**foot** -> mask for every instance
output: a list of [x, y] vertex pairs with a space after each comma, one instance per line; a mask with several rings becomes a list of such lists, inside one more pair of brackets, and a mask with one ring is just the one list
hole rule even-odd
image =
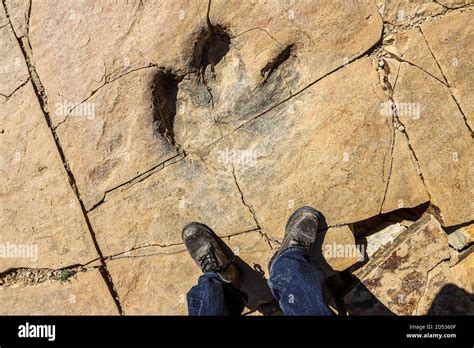
[[237, 268], [234, 263], [234, 256], [230, 249], [225, 250], [221, 243], [223, 243], [208, 226], [195, 222], [193, 222], [184, 227], [182, 234], [183, 241], [190, 255], [203, 272], [216, 272], [224, 282], [232, 284], [235, 288], [240, 289], [241, 283], [241, 276]]
[[311, 207], [305, 206], [298, 209], [290, 216], [285, 229], [285, 235], [280, 248], [274, 255], [270, 261], [269, 268], [270, 269], [273, 262], [282, 252], [290, 247], [297, 246], [303, 247], [305, 255], [308, 257], [316, 240], [319, 222], [320, 214], [317, 210]]

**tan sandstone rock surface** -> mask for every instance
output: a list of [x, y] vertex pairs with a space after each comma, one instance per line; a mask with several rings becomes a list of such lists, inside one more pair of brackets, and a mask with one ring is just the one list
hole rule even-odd
[[[420, 103], [420, 115], [407, 115], [401, 118], [418, 161], [431, 202], [440, 208], [443, 220], [443, 224], [449, 226], [472, 220], [474, 216], [474, 204], [472, 198], [474, 185], [472, 172], [474, 168], [472, 160], [474, 153], [473, 139], [463, 120], [463, 116], [460, 112], [447, 87], [429, 75], [414, 67], [403, 63], [394, 94], [394, 101], [401, 103]], [[442, 162], [433, 161], [433, 154], [442, 159]]]
[[[155, 68], [148, 68], [132, 72], [121, 78], [109, 83], [107, 87], [99, 90], [86, 102], [78, 106], [57, 129], [58, 135], [72, 171], [77, 174], [76, 179], [87, 210], [103, 198], [106, 192], [122, 184], [177, 155], [177, 151], [170, 146], [164, 138], [156, 136], [153, 124], [154, 120], [149, 104], [152, 92], [148, 86], [153, 80], [159, 70]], [[59, 105], [54, 112], [63, 113], [64, 105]]]
[[104, 253], [109, 255], [122, 252], [130, 248], [148, 243], [152, 244], [169, 245], [182, 242], [181, 237], [181, 230], [187, 224], [193, 221], [202, 221], [215, 230], [218, 235], [223, 236], [258, 228], [249, 209], [242, 203], [241, 194], [232, 176], [216, 172], [199, 162], [193, 163], [186, 158], [158, 172], [146, 180], [112, 196], [108, 201], [91, 212], [90, 217], [95, 230], [98, 241], [102, 246]]
[[0, 238], [2, 257], [0, 257], [0, 273], [12, 267], [42, 267], [59, 268], [78, 263], [85, 263], [98, 257], [78, 201], [70, 186], [59, 155], [44, 118], [30, 81], [6, 101], [1, 102], [0, 113], [1, 126], [0, 185], [1, 208], [0, 223], [2, 232]]
[[35, 286], [17, 287], [0, 287], [0, 314], [4, 315], [8, 314], [17, 315], [117, 315], [118, 313], [114, 302], [98, 270], [91, 270], [84, 273], [79, 273], [71, 279], [65, 282], [43, 283]]
[[[0, 227], [0, 280], [1, 312], [7, 314], [186, 314], [186, 293], [201, 273], [183, 248], [180, 231], [185, 224], [196, 220], [211, 226], [241, 259], [245, 273], [244, 290], [251, 294], [248, 313], [277, 313], [267, 288], [268, 262], [281, 243], [287, 218], [298, 206], [312, 205], [324, 214], [315, 251], [325, 257], [311, 260], [327, 266], [328, 276], [349, 269], [362, 281], [346, 298], [353, 298], [350, 314], [362, 314], [385, 307], [397, 314], [439, 313], [460, 313], [461, 306], [449, 307], [449, 294], [463, 304], [473, 287], [465, 278], [473, 272], [469, 246], [454, 241], [454, 232], [474, 221], [473, 138], [472, 0], [410, 1], [406, 0], [268, 1], [181, 0], [175, 1], [52, 1], [4, 0], [0, 5]], [[65, 284], [51, 280], [32, 285], [5, 282], [9, 271], [52, 269], [59, 272], [72, 266], [93, 266], [110, 276], [101, 277], [97, 269], [88, 270]], [[369, 236], [370, 255], [360, 248], [365, 235], [354, 235], [355, 230], [375, 217], [390, 225]], [[37, 258], [6, 254], [7, 246], [36, 245]], [[356, 291], [365, 285], [384, 307], [374, 307]], [[404, 211], [413, 218], [389, 221], [388, 216]], [[438, 219], [422, 217], [416, 211], [429, 209]], [[391, 235], [395, 223], [411, 227]], [[449, 250], [448, 233], [460, 250]], [[50, 305], [46, 299], [58, 295]], [[71, 292], [78, 301], [70, 303]]]
[[0, 77], [1, 81], [0, 88], [0, 101], [7, 98], [14, 93], [17, 88], [28, 80], [29, 76], [27, 67], [19, 46], [11, 28], [9, 25], [4, 24], [3, 26], [0, 26], [0, 39], [2, 43], [2, 49], [0, 53]]
[[[466, 25], [472, 18], [472, 13], [466, 12], [459, 15], [450, 15], [443, 18], [438, 21], [427, 23], [421, 27], [434, 58], [435, 58], [441, 69], [452, 94], [472, 131], [474, 126], [474, 102], [472, 96], [474, 91], [472, 82], [474, 78], [474, 64], [472, 60], [474, 53], [474, 33], [471, 25]], [[460, 51], [458, 47], [464, 47]], [[438, 34], [442, 32], [442, 37]]]

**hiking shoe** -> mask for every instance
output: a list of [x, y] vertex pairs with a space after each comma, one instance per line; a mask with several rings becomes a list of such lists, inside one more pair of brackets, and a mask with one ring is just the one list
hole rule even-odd
[[241, 283], [241, 276], [237, 268], [234, 263], [235, 257], [230, 249], [225, 247], [219, 237], [207, 226], [196, 222], [192, 222], [184, 227], [182, 233], [182, 237], [185, 245], [191, 257], [204, 273], [211, 272], [216, 272], [224, 282], [232, 284], [235, 288], [240, 289]]
[[290, 247], [297, 246], [303, 247], [305, 256], [308, 257], [316, 240], [317, 233], [319, 224], [320, 214], [317, 210], [311, 207], [305, 206], [297, 209], [289, 218], [285, 229], [285, 236], [279, 249], [272, 258], [269, 263], [269, 270], [273, 262], [282, 252]]

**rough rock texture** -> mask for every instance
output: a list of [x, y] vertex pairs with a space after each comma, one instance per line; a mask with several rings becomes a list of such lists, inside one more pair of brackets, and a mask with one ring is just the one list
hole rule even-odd
[[[472, 269], [474, 266], [471, 259], [471, 263], [469, 266], [471, 274], [464, 274], [468, 276], [471, 275], [471, 278], [463, 278], [459, 283], [459, 278], [455, 278], [456, 274], [448, 267], [447, 262], [444, 262], [430, 272], [426, 284], [426, 290], [417, 305], [416, 312], [417, 315], [474, 315], [474, 301], [467, 296], [472, 294], [473, 284], [472, 277]], [[465, 286], [464, 289], [457, 285]]]
[[0, 6], [0, 27], [2, 27], [2, 28], [8, 25], [9, 25], [9, 21], [6, 16], [5, 10], [3, 6]]
[[27, 36], [29, 28], [28, 29], [28, 24], [30, 8], [32, 2], [29, 0], [6, 0], [5, 5], [7, 6], [8, 10], [11, 20], [12, 26], [16, 36], [19, 37]]
[[[386, 178], [382, 175], [386, 164], [384, 160], [390, 144], [389, 120], [379, 114], [380, 105], [385, 99], [378, 85], [378, 77], [369, 59], [363, 58], [338, 71], [267, 114], [249, 123], [207, 150], [204, 160], [234, 174], [243, 192], [246, 203], [254, 209], [259, 226], [275, 238], [281, 237], [281, 230], [294, 207], [305, 205], [316, 206], [325, 215], [328, 225], [357, 221], [377, 214], [380, 210]], [[236, 156], [225, 161], [219, 158], [228, 149], [241, 149], [255, 156], [254, 161], [247, 161]], [[348, 131], [341, 132], [339, 124], [344, 124]], [[299, 152], [287, 151], [292, 147], [300, 148]], [[375, 103], [367, 103], [368, 98], [374, 99]], [[344, 209], [338, 208], [344, 200]], [[272, 209], [259, 209], [268, 205]], [[360, 75], [366, 76], [363, 80], [358, 79]], [[277, 129], [286, 129], [278, 133]]]
[[29, 82], [6, 101], [0, 103], [1, 135], [0, 150], [0, 191], [1, 203], [0, 228], [2, 232], [0, 238], [0, 273], [11, 267], [40, 267], [59, 268], [78, 263], [85, 263], [98, 257], [78, 201], [71, 188], [59, 155], [44, 118], [30, 82]]
[[90, 213], [91, 221], [95, 228], [97, 239], [104, 253], [108, 255], [119, 253], [131, 248], [145, 244], [169, 245], [182, 242], [181, 237], [181, 230], [187, 224], [193, 221], [202, 221], [215, 230], [218, 235], [223, 236], [258, 228], [249, 209], [242, 202], [240, 191], [232, 176], [216, 172], [199, 162], [192, 163], [186, 159], [163, 169], [148, 179], [112, 196], [108, 201]]
[[458, 250], [460, 250], [466, 247], [470, 244], [474, 242], [474, 224], [470, 224], [470, 225], [463, 227], [460, 228], [454, 231], [453, 233], [449, 234], [448, 239], [449, 244], [454, 248]]
[[[211, 23], [219, 24], [228, 29], [236, 40], [235, 46], [242, 47], [242, 64], [247, 67], [254, 85], [258, 84], [263, 77], [267, 78], [272, 73], [280, 75], [288, 85], [289, 89], [294, 92], [363, 54], [379, 40], [382, 28], [382, 22], [373, 3], [369, 1], [337, 1], [329, 2], [324, 6], [311, 0], [295, 1], [288, 0], [282, 1], [259, 2], [243, 4], [237, 0], [218, 0], [212, 3], [209, 16]], [[289, 57], [273, 71], [268, 66], [268, 62], [277, 62], [282, 52], [291, 46]]]
[[8, 25], [0, 25], [0, 41], [2, 44], [2, 49], [0, 52], [0, 101], [7, 98], [15, 92], [19, 86], [24, 85], [29, 78], [28, 70], [24, 59], [16, 39], [10, 26]]
[[372, 257], [379, 249], [393, 242], [402, 232], [407, 229], [399, 223], [395, 224], [391, 224], [377, 232], [366, 237], [367, 246], [366, 247], [366, 253], [368, 257]]
[[[77, 104], [89, 97], [94, 91], [114, 79], [136, 69], [153, 64], [168, 68], [172, 67], [183, 72], [187, 70], [186, 65], [192, 58], [193, 43], [200, 29], [206, 27], [207, 2], [201, 1], [191, 3], [187, 0], [159, 2], [133, 1], [121, 1], [117, 3], [105, 1], [79, 1], [71, 3], [66, 0], [60, 2], [48, 0], [33, 2], [30, 20], [30, 40], [35, 52], [36, 66], [49, 98], [50, 107], [67, 102]], [[53, 117], [53, 125], [62, 120], [63, 116]], [[168, 22], [174, 25], [162, 25]]]
[[[474, 184], [472, 175], [474, 150], [473, 141], [469, 131], [465, 125], [463, 117], [451, 95], [448, 87], [419, 69], [407, 64], [402, 64], [393, 97], [395, 102], [419, 105], [420, 113], [411, 115], [407, 113], [400, 119], [404, 126], [420, 168], [420, 173], [423, 177], [426, 188], [432, 203], [440, 208], [444, 226], [456, 225], [474, 219], [474, 213], [472, 196]], [[433, 154], [444, 160], [441, 162], [433, 161]]]
[[[360, 278], [360, 282], [345, 298], [346, 306], [350, 315], [379, 315], [393, 313], [397, 315], [436, 314], [436, 312], [430, 312], [431, 304], [438, 293], [444, 291], [440, 296], [445, 297], [451, 294], [454, 302], [461, 299], [468, 304], [469, 300], [461, 290], [454, 292], [449, 291], [452, 281], [446, 262], [450, 257], [446, 236], [440, 225], [432, 215], [427, 214], [398, 237], [390, 247], [383, 250], [373, 257], [373, 261], [367, 264], [355, 274]], [[459, 306], [463, 314], [472, 314], [472, 303], [467, 307]], [[438, 306], [448, 313], [450, 307]], [[459, 313], [457, 308], [454, 312]]]
[[389, 176], [381, 212], [384, 213], [397, 209], [413, 207], [425, 202], [429, 201], [429, 197], [425, 187], [421, 178], [417, 173], [417, 169], [416, 160], [410, 150], [408, 140], [399, 130], [394, 130], [393, 135], [393, 146], [392, 161], [388, 170]]
[[407, 62], [418, 67], [439, 80], [445, 82], [443, 75], [438, 66], [436, 60], [434, 60], [429, 48], [419, 28], [405, 31], [387, 36], [384, 40], [384, 50], [387, 51], [397, 59], [401, 61]]
[[458, 8], [471, 4], [473, 4], [473, 0], [438, 0], [437, 2], [443, 6], [447, 7], [448, 8]]
[[379, 3], [384, 3], [378, 8], [381, 10], [383, 19], [392, 24], [405, 24], [430, 16], [440, 15], [443, 11], [443, 6], [440, 4], [433, 1], [417, 0], [387, 0], [385, 1], [379, 1]]
[[0, 315], [21, 315], [117, 315], [118, 313], [114, 302], [98, 270], [91, 270], [84, 273], [79, 273], [65, 282], [47, 282], [36, 286], [16, 287], [0, 287]]
[[[251, 313], [278, 314], [265, 283], [268, 261], [281, 243], [287, 218], [300, 205], [313, 205], [324, 214], [313, 262], [325, 265], [328, 276], [347, 269], [362, 278], [375, 276], [390, 255], [403, 255], [407, 267], [369, 285], [374, 296], [396, 313], [425, 314], [447, 281], [465, 290], [451, 292], [462, 303], [473, 285], [465, 280], [473, 268], [467, 244], [459, 252], [449, 248], [446, 232], [434, 221], [413, 223], [427, 208], [450, 233], [474, 221], [472, 66], [472, 0], [410, 1], [406, 0], [268, 1], [105, 1], [3, 0], [0, 5], [0, 222], [0, 290], [10, 299], [1, 311], [15, 313], [14, 303], [24, 313], [116, 313], [141, 314], [186, 314], [185, 295], [201, 273], [184, 251], [180, 229], [194, 219], [210, 225], [241, 257], [246, 274], [245, 290], [252, 294], [248, 309]], [[69, 285], [43, 279], [45, 270], [57, 274], [82, 266], [102, 268], [103, 278], [97, 270], [79, 274]], [[38, 259], [5, 257], [7, 246], [31, 244], [38, 247]], [[359, 226], [368, 225], [374, 219], [392, 226], [371, 236], [354, 233]], [[84, 305], [71, 307], [63, 302], [72, 287], [85, 296]], [[27, 287], [5, 270], [39, 277], [43, 281]], [[50, 291], [61, 293], [54, 310], [45, 302]], [[364, 238], [371, 247], [367, 264], [360, 262]], [[411, 227], [394, 239], [395, 223]], [[85, 295], [97, 291], [104, 295], [96, 302]], [[357, 309], [370, 312], [370, 301]], [[386, 287], [399, 282], [396, 289], [388, 294]], [[402, 290], [405, 303], [394, 302]], [[414, 280], [407, 286], [398, 276]], [[421, 228], [418, 235], [408, 231]], [[451, 313], [443, 307], [439, 313]]]
[[[149, 105], [152, 98], [152, 91], [149, 86], [161, 71], [153, 67], [129, 73], [121, 78], [109, 83], [107, 87], [99, 90], [85, 102], [76, 107], [63, 123], [58, 127], [57, 132], [72, 171], [77, 174], [76, 181], [80, 190], [82, 199], [87, 209], [91, 208], [103, 198], [106, 192], [133, 179], [178, 154], [163, 137], [158, 137], [153, 125], [154, 119], [153, 109]], [[53, 113], [60, 114], [65, 112], [66, 105], [58, 105]]]
[[462, 287], [472, 300], [474, 297], [474, 253], [471, 253], [455, 265], [450, 268], [454, 281], [452, 281]]
[[[459, 105], [459, 109], [463, 114], [471, 131], [471, 135], [474, 125], [474, 101], [472, 97], [474, 91], [472, 82], [474, 78], [474, 64], [472, 58], [474, 54], [474, 31], [471, 25], [467, 25], [468, 21], [472, 21], [472, 12], [466, 12], [458, 15], [450, 15], [443, 18], [438, 21], [427, 23], [421, 27], [434, 58], [441, 69], [445, 79], [450, 88], [453, 98]], [[442, 37], [438, 33], [443, 33]], [[459, 47], [463, 47], [460, 51]]]

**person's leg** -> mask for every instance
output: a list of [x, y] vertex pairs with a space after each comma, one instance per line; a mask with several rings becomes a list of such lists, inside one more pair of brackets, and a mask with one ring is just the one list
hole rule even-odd
[[308, 256], [314, 244], [317, 235], [320, 213], [310, 207], [303, 207], [296, 210], [290, 217], [286, 226], [284, 239], [280, 248], [270, 262], [270, 277], [268, 283], [271, 291], [285, 315], [332, 315], [324, 301], [323, 290], [325, 283], [325, 276], [322, 271], [308, 262]]
[[297, 246], [288, 248], [281, 252], [272, 264], [270, 271], [269, 286], [273, 295], [278, 302], [282, 310], [285, 315], [310, 315], [327, 316], [332, 314], [324, 301], [323, 290], [325, 282], [325, 276], [322, 271], [307, 261], [303, 247]]
[[247, 296], [243, 293], [221, 279], [217, 273], [213, 272], [209, 272], [200, 276], [197, 285], [193, 286], [187, 295], [188, 311], [189, 315], [199, 316], [214, 315], [240, 315], [245, 307], [247, 300]]
[[248, 299], [247, 295], [240, 291], [241, 281], [241, 276], [239, 271], [234, 263], [234, 255], [208, 226], [197, 223], [192, 223], [184, 227], [182, 235], [185, 245], [190, 255], [204, 273], [199, 279], [197, 284], [187, 294], [188, 309], [189, 315], [240, 315], [244, 308]]

